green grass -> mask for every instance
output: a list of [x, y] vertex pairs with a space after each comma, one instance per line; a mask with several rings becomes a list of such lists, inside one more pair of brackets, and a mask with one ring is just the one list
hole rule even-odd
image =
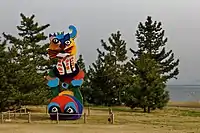
[[200, 117], [200, 111], [190, 110], [181, 110], [181, 115], [184, 116], [196, 117]]

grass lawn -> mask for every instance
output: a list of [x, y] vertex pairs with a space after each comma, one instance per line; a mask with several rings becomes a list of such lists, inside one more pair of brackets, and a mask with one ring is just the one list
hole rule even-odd
[[[200, 110], [198, 105], [187, 103], [187, 106], [181, 107], [183, 104], [177, 103], [169, 103], [169, 106], [162, 110], [158, 110], [154, 111], [150, 114], [144, 113], [140, 110], [131, 110], [125, 107], [113, 107], [113, 111], [115, 115], [115, 124], [108, 124], [107, 120], [108, 116], [108, 109], [104, 107], [91, 107], [91, 115], [87, 117], [87, 122], [85, 125], [83, 122], [83, 116], [80, 120], [74, 121], [62, 121], [58, 124], [54, 121], [49, 120], [48, 114], [45, 114], [45, 107], [33, 107], [29, 106], [28, 108], [32, 113], [31, 119], [33, 123], [27, 123], [28, 119], [27, 115], [17, 116], [15, 120], [11, 114], [11, 122], [0, 124], [0, 133], [45, 133], [43, 132], [53, 133], [57, 132], [62, 133], [118, 133], [200, 133]], [[34, 112], [44, 112], [44, 114], [34, 114]], [[87, 107], [85, 110], [87, 114]]]

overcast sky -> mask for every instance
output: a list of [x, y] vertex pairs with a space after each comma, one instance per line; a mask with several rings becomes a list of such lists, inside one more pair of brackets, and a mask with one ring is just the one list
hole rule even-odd
[[172, 49], [175, 54], [175, 57], [180, 59], [180, 72], [179, 79], [170, 81], [170, 84], [200, 84], [200, 79], [199, 75], [200, 69], [200, 26], [200, 0], [1, 0], [0, 7], [0, 17], [1, 19], [0, 32], [4, 32], [13, 34], [17, 34], [16, 27], [20, 22], [20, 12], [24, 13], [27, 17], [34, 13], [36, 16], [36, 20], [41, 24], [46, 24], [48, 23], [52, 26], [46, 30], [46, 34], [53, 32], [61, 31], [65, 30], [68, 31], [68, 25], [73, 24], [76, 26], [79, 33], [78, 37], [76, 41], [78, 46], [78, 52], [83, 54], [86, 64], [87, 65], [93, 62], [96, 58], [96, 49], [100, 47], [100, 39], [107, 40], [111, 33], [120, 30], [123, 36], [121, 37], [126, 40], [128, 48], [136, 48], [135, 36], [134, 36], [137, 26], [140, 21], [145, 22], [147, 15], [152, 16], [153, 20], [161, 21], [166, 32], [165, 35], [169, 40], [166, 48]]

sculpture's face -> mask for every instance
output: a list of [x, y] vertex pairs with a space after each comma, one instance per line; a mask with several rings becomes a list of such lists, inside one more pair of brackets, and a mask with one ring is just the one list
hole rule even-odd
[[82, 106], [78, 100], [73, 96], [67, 95], [59, 95], [61, 96], [56, 96], [56, 97], [52, 99], [48, 106], [48, 112], [50, 113], [51, 119], [56, 119], [56, 113], [59, 113], [59, 119], [64, 120], [76, 119], [80, 118], [81, 115], [78, 114], [82, 114], [83, 107]]
[[69, 29], [73, 31], [71, 32], [73, 33], [69, 34], [70, 33], [64, 34], [64, 32], [59, 33], [55, 34], [55, 32], [52, 36], [51, 34], [49, 35], [50, 43], [48, 50], [49, 57], [52, 58], [64, 58], [68, 56], [71, 56], [76, 54], [76, 45], [74, 39], [76, 38], [77, 32], [75, 27], [73, 26], [69, 26]]

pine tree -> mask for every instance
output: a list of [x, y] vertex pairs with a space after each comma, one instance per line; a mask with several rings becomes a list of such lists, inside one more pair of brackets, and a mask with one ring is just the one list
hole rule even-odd
[[85, 74], [83, 83], [81, 87], [81, 92], [83, 96], [83, 100], [84, 104], [88, 104], [88, 103], [91, 98], [90, 95], [91, 97], [91, 87], [89, 85], [88, 73], [87, 73], [84, 60], [82, 55], [80, 54], [78, 59], [77, 62], [77, 63], [81, 70], [82, 69], [83, 70]]
[[[107, 43], [103, 40], [101, 40], [101, 44], [103, 48], [103, 50], [97, 49], [99, 55], [99, 59], [97, 60], [96, 65], [92, 65], [95, 67], [95, 71], [97, 72], [102, 69], [105, 71], [100, 74], [101, 75], [102, 75], [102, 80], [105, 81], [101, 83], [101, 86], [106, 89], [103, 93], [102, 95], [106, 96], [105, 100], [106, 99], [111, 101], [108, 103], [115, 104], [122, 104], [121, 97], [123, 91], [124, 81], [123, 75], [124, 77], [122, 70], [124, 69], [123, 65], [127, 58], [126, 42], [125, 41], [121, 39], [121, 35], [120, 31], [117, 31], [117, 33], [113, 33], [112, 32], [111, 37], [108, 38], [108, 43]], [[98, 70], [98, 65], [99, 65], [99, 69]], [[106, 73], [103, 76], [102, 74]], [[98, 64], [98, 63], [102, 63], [102, 64]], [[93, 82], [90, 83], [94, 84]], [[97, 75], [96, 75], [97, 77], [99, 76]], [[98, 82], [98, 81], [99, 80], [95, 81]], [[101, 55], [101, 59], [100, 57]]]
[[121, 105], [122, 101], [121, 98], [125, 83], [124, 76], [125, 76], [123, 72], [124, 66], [125, 61], [127, 60], [127, 56], [126, 43], [121, 37], [122, 36], [119, 30], [117, 33], [113, 33], [112, 32], [111, 37], [108, 38], [108, 43], [102, 40], [101, 41], [104, 53], [105, 53], [105, 59], [104, 59], [106, 70], [109, 75], [108, 77], [109, 81], [109, 84], [112, 84], [112, 88], [111, 89], [116, 93], [112, 95], [114, 96], [113, 98], [117, 100], [115, 104], [117, 104]]
[[78, 59], [77, 62], [77, 63], [81, 70], [82, 69], [86, 74], [86, 70], [84, 60], [82, 54], [80, 54]]
[[[17, 60], [22, 62], [25, 64], [20, 64], [26, 66], [30, 64], [30, 63], [34, 65], [34, 67], [35, 65], [37, 70], [47, 70], [43, 68], [48, 62], [45, 58], [47, 57], [47, 53], [46, 50], [48, 46], [48, 44], [44, 44], [44, 42], [47, 38], [48, 37], [44, 35], [44, 30], [50, 26], [49, 24], [39, 26], [38, 22], [34, 22], [35, 16], [36, 15], [31, 15], [30, 17], [26, 17], [25, 15], [21, 13], [20, 15], [22, 20], [21, 21], [21, 25], [17, 26], [18, 33], [19, 37], [15, 37], [9, 34], [7, 34], [3, 33], [4, 37], [10, 42], [8, 43], [14, 44], [12, 47], [13, 51], [16, 52], [15, 50], [18, 50], [17, 56]], [[27, 62], [25, 61], [26, 59], [27, 61]]]
[[157, 21], [153, 22], [150, 16], [148, 15], [147, 20], [144, 24], [140, 22], [138, 26], [138, 30], [136, 31], [136, 35], [138, 46], [138, 50], [130, 49], [134, 56], [127, 64], [129, 70], [130, 78], [132, 78], [134, 82], [129, 87], [127, 93], [129, 96], [126, 102], [130, 107], [142, 107], [145, 113], [147, 108], [150, 113], [151, 109], [162, 108], [166, 105], [169, 99], [169, 95], [165, 88], [165, 84], [169, 79], [174, 78], [176, 79], [179, 72], [178, 68], [179, 60], [174, 60], [174, 53], [172, 53], [172, 50], [166, 52], [165, 47], [167, 42], [167, 38], [164, 38], [164, 31], [161, 27], [161, 22], [157, 23]]
[[134, 78], [130, 78], [132, 84], [131, 85], [126, 91], [126, 105], [132, 108], [136, 107], [140, 107], [144, 109], [144, 112], [149, 112], [157, 108], [161, 109], [166, 105], [169, 100], [169, 95], [168, 91], [165, 90], [166, 84], [165, 86], [164, 80], [159, 71], [159, 66], [154, 59], [150, 58], [150, 55], [145, 53], [146, 54], [141, 54], [139, 59], [133, 61], [133, 60], [130, 61], [135, 70], [131, 73], [134, 74]]
[[160, 66], [160, 70], [161, 74], [165, 77], [165, 81], [166, 83], [169, 79], [173, 78], [177, 79], [177, 75], [179, 74], [178, 64], [179, 66], [179, 59], [175, 60], [174, 57], [174, 53], [170, 49], [167, 53], [165, 47], [168, 39], [164, 37], [165, 30], [163, 30], [161, 26], [162, 26], [161, 22], [153, 21], [155, 22], [153, 22], [151, 17], [149, 16], [148, 15], [147, 20], [144, 24], [140, 22], [138, 26], [138, 30], [136, 31], [136, 35], [138, 46], [138, 50], [136, 51], [132, 49], [130, 49], [134, 56], [139, 58], [141, 54], [145, 52], [146, 53], [150, 54], [151, 58], [155, 59], [158, 64], [159, 62]]
[[6, 74], [6, 70], [5, 72], [8, 63], [7, 52], [5, 51], [6, 47], [5, 48], [6, 44], [7, 43], [2, 43], [1, 41], [0, 46], [0, 65], [1, 63], [0, 72], [0, 111], [4, 111], [5, 108], [7, 104], [7, 101], [10, 95], [10, 90], [8, 89], [7, 78], [8, 78]]
[[18, 105], [20, 104], [15, 102], [9, 103], [17, 98], [15, 97], [18, 97], [17, 90], [17, 88], [15, 84], [13, 83], [16, 81], [15, 76], [16, 76], [14, 72], [16, 71], [16, 65], [12, 63], [12, 58], [10, 57], [10, 53], [8, 52], [6, 48], [7, 44], [6, 40], [0, 43], [0, 63], [1, 64], [0, 71], [0, 111], [5, 111], [6, 109], [14, 104], [16, 104], [16, 106], [20, 106]]
[[51, 26], [48, 24], [40, 26], [39, 26], [38, 22], [34, 22], [35, 15], [31, 15], [30, 17], [26, 17], [25, 15], [21, 13], [20, 15], [22, 20], [21, 21], [21, 25], [17, 26], [17, 30], [19, 31], [18, 35], [20, 36], [16, 37], [9, 34], [3, 33], [4, 38], [11, 44], [11, 48], [9, 48], [9, 52], [11, 57], [12, 57], [12, 62], [15, 66], [14, 68], [16, 69], [13, 74], [14, 76], [15, 82], [12, 83], [18, 87], [19, 98], [20, 100], [21, 98], [24, 103], [37, 102], [32, 100], [36, 96], [40, 95], [41, 97], [37, 100], [45, 99], [48, 92], [46, 85], [43, 78], [42, 72], [44, 72], [47, 68], [48, 63], [49, 63], [47, 59], [44, 58], [47, 57], [46, 47], [47, 49], [48, 44], [43, 45], [44, 41], [48, 38], [45, 36], [43, 31], [48, 27]]
[[112, 86], [110, 83], [109, 85], [108, 74], [106, 71], [104, 60], [104, 53], [103, 53], [97, 49], [98, 55], [98, 57], [96, 61], [90, 66], [89, 65], [88, 75], [89, 81], [89, 85], [91, 88], [92, 89], [90, 98], [92, 98], [87, 102], [97, 105], [110, 105], [113, 97], [113, 93], [111, 89], [108, 89], [112, 87]]

